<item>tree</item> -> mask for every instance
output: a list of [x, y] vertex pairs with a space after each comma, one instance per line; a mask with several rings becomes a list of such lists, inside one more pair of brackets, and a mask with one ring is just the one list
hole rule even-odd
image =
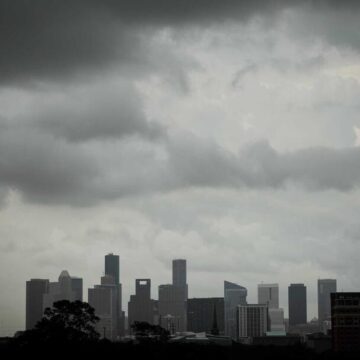
[[77, 343], [87, 341], [94, 341], [99, 339], [99, 335], [95, 329], [95, 324], [99, 319], [95, 314], [95, 310], [87, 303], [79, 301], [71, 302], [67, 300], [62, 300], [54, 303], [52, 308], [45, 308], [44, 317], [37, 323], [34, 329], [26, 331], [20, 336], [18, 340], [25, 343], [44, 342], [48, 343], [51, 342], [72, 342]]

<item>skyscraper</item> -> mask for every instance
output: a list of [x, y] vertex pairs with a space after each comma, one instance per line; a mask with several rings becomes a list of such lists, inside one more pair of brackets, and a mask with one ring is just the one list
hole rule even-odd
[[[220, 333], [223, 334], [224, 332], [224, 298], [195, 298], [187, 300], [187, 330], [193, 332], [205, 332], [210, 333], [215, 323]], [[214, 312], [216, 317], [216, 323], [214, 320]]]
[[154, 307], [154, 300], [151, 299], [151, 279], [136, 279], [135, 283], [136, 285], [136, 290], [135, 295], [130, 295], [130, 300], [128, 304], [128, 317], [129, 327], [131, 330], [131, 325], [136, 321], [142, 322], [146, 322], [150, 324], [154, 324], [154, 318], [155, 314]]
[[306, 286], [303, 284], [291, 284], [288, 288], [288, 294], [289, 316], [289, 326], [293, 326], [301, 324], [307, 324], [307, 303]]
[[336, 293], [337, 287], [336, 279], [318, 279], [318, 317], [320, 329], [322, 330], [323, 324], [325, 320], [330, 320], [331, 316], [331, 298], [330, 293]]
[[275, 309], [279, 308], [279, 288], [278, 284], [259, 284], [258, 287], [258, 304], [267, 304], [269, 308]]
[[171, 332], [186, 331], [187, 325], [186, 317], [187, 313], [186, 308], [187, 308], [188, 288], [186, 281], [186, 260], [181, 259], [177, 259], [172, 262], [173, 268], [173, 272], [172, 276], [173, 280], [173, 284], [160, 285], [159, 288], [158, 306], [160, 322], [160, 325], [170, 330]]
[[333, 350], [338, 351], [347, 351], [351, 352], [360, 351], [360, 293], [354, 293], [344, 292], [342, 293], [331, 293], [331, 308], [332, 336]]
[[28, 330], [34, 328], [37, 322], [41, 320], [43, 316], [43, 312], [44, 308], [43, 303], [43, 297], [49, 290], [49, 279], [32, 279], [26, 282], [26, 329]]
[[226, 281], [224, 281], [224, 303], [225, 325], [225, 335], [230, 337], [235, 340], [237, 339], [237, 305], [246, 305], [247, 289], [237, 284]]
[[174, 259], [172, 263], [172, 271], [173, 285], [178, 286], [186, 286], [187, 282], [186, 281], [186, 260], [184, 259]]
[[74, 301], [78, 300], [82, 301], [82, 278], [72, 278], [67, 270], [63, 270], [59, 276], [58, 282], [50, 282], [48, 291], [43, 297], [43, 311], [48, 307], [52, 307], [54, 302], [62, 300]]
[[105, 256], [105, 276], [111, 276], [114, 280], [114, 284], [117, 288], [117, 313], [118, 335], [120, 336], [124, 334], [124, 322], [122, 308], [122, 286], [120, 282], [120, 262], [119, 255], [115, 255], [112, 253], [110, 253]]
[[244, 305], [237, 305], [237, 337], [240, 338], [264, 336], [268, 329], [268, 306], [265, 304], [248, 304]]
[[101, 278], [101, 285], [96, 285], [92, 288], [88, 289], [88, 302], [95, 310], [95, 314], [99, 317], [99, 321], [96, 323], [95, 328], [102, 338], [106, 338], [110, 340], [116, 340], [119, 334], [119, 324], [118, 301], [118, 285], [115, 284], [114, 278], [110, 275], [106, 275]]
[[119, 256], [111, 253], [105, 256], [105, 275], [110, 275], [114, 278], [115, 284], [119, 284], [120, 282], [120, 267]]

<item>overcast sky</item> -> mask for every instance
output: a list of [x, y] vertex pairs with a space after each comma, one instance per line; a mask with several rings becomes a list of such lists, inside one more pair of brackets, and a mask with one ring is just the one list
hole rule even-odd
[[124, 311], [136, 278], [152, 278], [152, 295], [157, 299], [157, 285], [171, 281], [171, 260], [178, 257], [188, 259], [189, 297], [222, 296], [224, 279], [248, 287], [248, 302], [256, 302], [256, 285], [262, 282], [279, 282], [280, 302], [287, 316], [287, 286], [293, 282], [304, 282], [308, 289], [308, 320], [317, 315], [316, 283], [318, 278], [338, 278], [338, 290], [359, 291], [360, 211], [360, 2], [344, 1], [140, 0], [34, 0], [0, 0], [0, 336], [25, 327], [25, 281], [31, 278], [49, 278], [54, 281], [63, 269], [84, 278], [84, 292], [99, 281], [104, 269], [104, 255], [111, 251], [120, 255]]

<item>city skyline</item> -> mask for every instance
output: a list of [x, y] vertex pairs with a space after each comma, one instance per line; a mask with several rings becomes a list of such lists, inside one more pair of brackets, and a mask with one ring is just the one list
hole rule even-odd
[[170, 259], [187, 259], [187, 278], [190, 297], [222, 297], [224, 280], [247, 287], [249, 303], [257, 303], [257, 284], [279, 283], [279, 304], [287, 314], [287, 290], [290, 283], [304, 283], [307, 289], [308, 321], [318, 313], [317, 279], [337, 279], [337, 291], [359, 291], [360, 210], [360, 39], [358, 35], [360, 2], [352, 0], [280, 0], [264, 1], [226, 0], [152, 0], [51, 1], [0, 0], [0, 11], [0, 335], [8, 334], [25, 327], [25, 282], [32, 278], [56, 280], [63, 268], [84, 278], [84, 294], [105, 275], [103, 253], [120, 254], [123, 307], [134, 292], [134, 279], [151, 279], [152, 299], [156, 298], [159, 284], [172, 284]]

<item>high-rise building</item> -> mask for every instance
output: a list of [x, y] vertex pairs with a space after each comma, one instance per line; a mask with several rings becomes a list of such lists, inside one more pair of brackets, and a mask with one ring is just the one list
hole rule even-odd
[[[189, 331], [198, 333], [201, 332], [211, 333], [215, 324], [220, 334], [224, 334], [224, 298], [196, 298], [188, 299], [187, 304], [187, 330]], [[216, 323], [214, 320], [214, 315], [216, 318]]]
[[50, 282], [48, 291], [43, 297], [43, 311], [48, 307], [52, 307], [54, 302], [62, 300], [75, 301], [77, 300], [82, 301], [82, 278], [72, 278], [66, 270], [63, 270], [60, 275], [57, 282]]
[[116, 340], [119, 334], [118, 330], [119, 326], [118, 299], [118, 285], [116, 285], [113, 277], [109, 275], [106, 275], [101, 278], [101, 285], [96, 285], [92, 288], [88, 289], [88, 302], [95, 310], [95, 314], [99, 317], [99, 321], [95, 324], [95, 328], [102, 338], [106, 338], [110, 340]]
[[49, 290], [49, 279], [32, 279], [26, 282], [26, 329], [28, 330], [34, 328], [38, 321], [42, 320], [44, 308], [43, 303], [43, 297]]
[[237, 305], [246, 305], [247, 289], [237, 284], [226, 281], [224, 281], [224, 303], [225, 335], [230, 337], [235, 340], [237, 339]]
[[158, 308], [160, 325], [173, 333], [186, 331], [187, 327], [187, 321], [186, 317], [187, 313], [188, 286], [186, 282], [186, 260], [181, 259], [173, 260], [173, 272], [172, 276], [173, 280], [173, 284], [161, 285], [159, 287]]
[[307, 324], [307, 301], [306, 286], [303, 284], [291, 284], [288, 288], [288, 295], [289, 317], [289, 326], [295, 326], [301, 324]]
[[105, 275], [110, 275], [114, 278], [115, 284], [119, 284], [120, 282], [120, 265], [119, 256], [111, 253], [105, 256]]
[[269, 326], [268, 326], [271, 333], [275, 335], [275, 334], [284, 335], [286, 334], [285, 328], [284, 315], [284, 310], [281, 308], [270, 308], [268, 309], [269, 317]]
[[269, 308], [275, 309], [279, 308], [279, 288], [278, 284], [259, 284], [258, 287], [258, 304], [267, 304]]
[[186, 278], [186, 260], [184, 259], [176, 259], [172, 261], [172, 271], [173, 285], [178, 286], [186, 286], [187, 283]]
[[268, 330], [268, 309], [267, 305], [263, 304], [249, 304], [245, 305], [237, 305], [237, 338], [255, 337], [260, 336], [264, 336]]
[[337, 292], [337, 284], [336, 279], [318, 279], [318, 317], [320, 329], [323, 330], [324, 324], [325, 321], [329, 321], [331, 317], [331, 298], [330, 294]]
[[131, 326], [135, 321], [142, 322], [146, 322], [150, 324], [154, 324], [155, 319], [154, 318], [155, 315], [154, 310], [154, 300], [151, 299], [151, 279], [136, 279], [135, 283], [136, 285], [135, 295], [130, 295], [130, 300], [128, 304], [128, 314], [129, 328], [131, 331]]
[[360, 351], [360, 293], [343, 292], [345, 293], [331, 293], [331, 306], [332, 338], [333, 350], [338, 351], [349, 351], [351, 352]]

